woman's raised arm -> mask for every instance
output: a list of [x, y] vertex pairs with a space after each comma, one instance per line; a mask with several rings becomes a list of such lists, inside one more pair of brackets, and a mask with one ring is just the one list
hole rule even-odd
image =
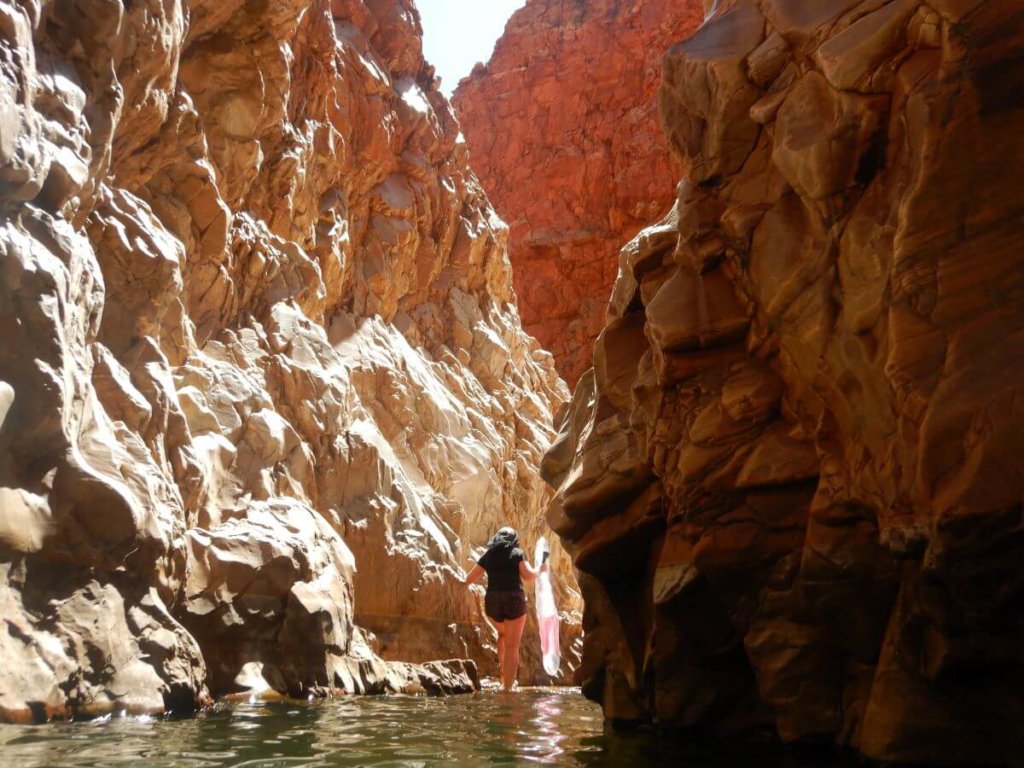
[[547, 561], [543, 562], [537, 569], [524, 559], [519, 562], [519, 572], [521, 577], [524, 582], [530, 582], [534, 581], [539, 573], [549, 569]]

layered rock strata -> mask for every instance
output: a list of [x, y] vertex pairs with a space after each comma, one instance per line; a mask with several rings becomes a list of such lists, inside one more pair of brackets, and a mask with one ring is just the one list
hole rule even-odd
[[[539, 534], [547, 491], [535, 469], [551, 436], [551, 412], [566, 396], [549, 357], [520, 328], [505, 249], [507, 234], [469, 170], [456, 122], [421, 55], [419, 19], [410, 0], [163, 0], [159, 2], [0, 0], [0, 641], [0, 717], [13, 719], [196, 707], [212, 694], [269, 687], [289, 693], [466, 687], [472, 664], [412, 668], [381, 661], [469, 657], [494, 672], [493, 638], [480, 621], [480, 595], [458, 584], [471, 555], [501, 523], [518, 525], [529, 541]], [[564, 564], [562, 603], [571, 614], [576, 599]], [[365, 629], [400, 628], [389, 644], [358, 629]], [[526, 658], [526, 679], [540, 667]]]
[[510, 254], [524, 327], [552, 352], [560, 373], [572, 386], [590, 365], [591, 348], [604, 323], [604, 311], [617, 270], [619, 249], [641, 229], [671, 208], [678, 172], [659, 124], [656, 95], [661, 73], [660, 58], [669, 45], [689, 36], [704, 18], [700, 0], [593, 0], [568, 4], [560, 0], [532, 0], [512, 16], [487, 65], [479, 65], [459, 85], [453, 97], [475, 169], [500, 215], [510, 224]]
[[580, 568], [585, 601], [584, 689], [612, 718], [722, 734], [767, 726], [787, 741], [831, 741], [883, 761], [1020, 765], [1024, 756], [1024, 590], [1020, 452], [1024, 444], [1024, 186], [1024, 99], [1024, 12], [1015, 1], [717, 1], [701, 31], [666, 54], [660, 100], [665, 129], [685, 171], [674, 210], [626, 246], [591, 371], [580, 380], [559, 441], [546, 459], [546, 475], [560, 490], [548, 515]]

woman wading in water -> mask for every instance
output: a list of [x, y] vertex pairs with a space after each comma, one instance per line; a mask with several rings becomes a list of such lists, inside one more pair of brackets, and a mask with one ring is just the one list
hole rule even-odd
[[485, 600], [485, 613], [497, 630], [499, 667], [503, 691], [511, 691], [516, 680], [521, 638], [526, 619], [527, 605], [523, 582], [532, 582], [540, 572], [549, 569], [546, 560], [536, 569], [528, 563], [524, 552], [520, 549], [516, 530], [505, 526], [497, 532], [488, 543], [486, 551], [464, 580], [467, 585], [478, 581], [483, 574], [487, 572], [487, 584]]

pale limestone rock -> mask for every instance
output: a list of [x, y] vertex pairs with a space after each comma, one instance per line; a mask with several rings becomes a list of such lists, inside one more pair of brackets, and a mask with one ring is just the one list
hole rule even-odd
[[[418, 15], [404, 0], [296, 0], [263, 4], [201, 0], [53, 4], [0, 0], [0, 334], [0, 634], [7, 671], [0, 673], [0, 717], [20, 720], [115, 711], [187, 710], [258, 679], [285, 693], [471, 690], [476, 673], [472, 663], [392, 667], [369, 649], [356, 623], [380, 633], [379, 654], [413, 662], [470, 657], [485, 674], [495, 672], [494, 635], [483, 622], [479, 596], [459, 583], [478, 549], [501, 524], [516, 524], [528, 545], [546, 530], [541, 513], [550, 496], [536, 469], [553, 435], [551, 415], [568, 396], [547, 355], [522, 331], [512, 291], [504, 225], [494, 214], [469, 168], [454, 116], [422, 59]], [[566, 621], [565, 680], [572, 672], [581, 608], [570, 563], [556, 548], [557, 577]], [[523, 681], [542, 681], [538, 652], [524, 652]]]
[[21, 489], [0, 488], [0, 540], [6, 546], [19, 553], [27, 553], [36, 552], [42, 549], [45, 540], [54, 530], [52, 516], [45, 499]]
[[1, 428], [6, 417], [14, 400], [15, 394], [13, 389], [7, 383], [0, 381], [0, 426]]

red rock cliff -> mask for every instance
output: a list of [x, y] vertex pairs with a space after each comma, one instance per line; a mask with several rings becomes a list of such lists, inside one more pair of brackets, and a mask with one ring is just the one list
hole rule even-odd
[[664, 125], [684, 171], [674, 211], [624, 248], [607, 318], [594, 352], [594, 369], [580, 380], [560, 441], [546, 459], [546, 475], [560, 490], [548, 517], [574, 555], [586, 601], [583, 689], [613, 717], [722, 734], [762, 724], [788, 741], [833, 741], [883, 761], [1020, 765], [1024, 760], [1024, 472], [1024, 149], [1024, 8], [1012, 0], [827, 0], [722, 1], [696, 36], [668, 50], [660, 99]]
[[618, 251], [638, 230], [670, 208], [678, 174], [658, 123], [656, 97], [664, 49], [692, 32], [704, 16], [700, 0], [589, 0], [585, 2], [531, 0], [510, 19], [490, 61], [461, 82], [453, 98], [471, 155], [471, 161], [497, 211], [510, 225], [510, 255], [524, 328], [554, 355], [559, 372], [572, 386], [590, 364], [591, 348], [603, 324], [604, 311], [617, 268]]

